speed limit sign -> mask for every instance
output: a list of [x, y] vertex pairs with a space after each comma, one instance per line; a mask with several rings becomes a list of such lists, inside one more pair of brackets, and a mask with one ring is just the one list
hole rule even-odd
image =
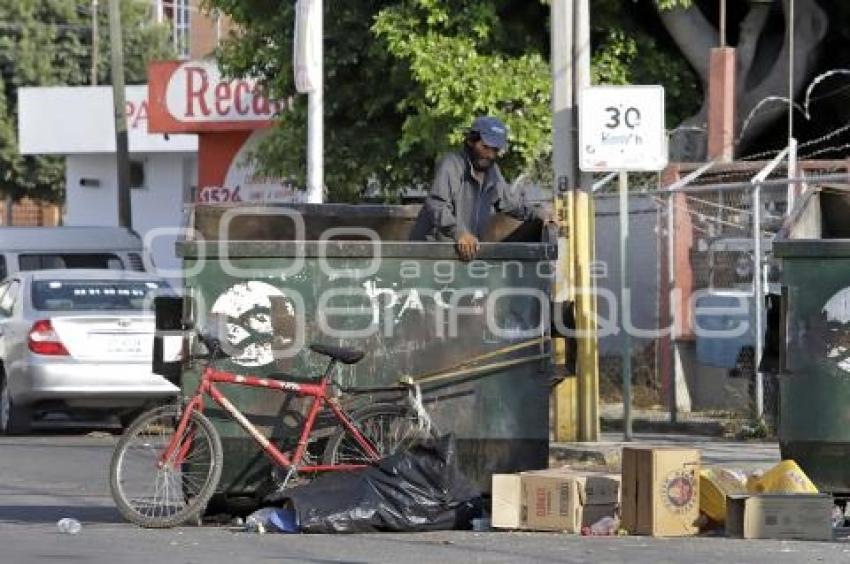
[[658, 171], [665, 167], [668, 159], [664, 115], [664, 91], [662, 86], [596, 86], [586, 88], [581, 92], [579, 112], [579, 166], [582, 171], [590, 172], [605, 171]]

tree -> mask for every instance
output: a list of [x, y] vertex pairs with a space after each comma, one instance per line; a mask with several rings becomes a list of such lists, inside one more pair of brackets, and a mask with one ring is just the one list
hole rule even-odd
[[[91, 48], [91, 5], [75, 0], [0, 0], [0, 86], [3, 94], [0, 98], [0, 196], [18, 199], [26, 195], [56, 201], [63, 197], [63, 164], [61, 158], [21, 156], [17, 147], [17, 88], [24, 86], [84, 85], [90, 82]], [[173, 56], [167, 27], [153, 23], [149, 4], [131, 0], [123, 0], [121, 9], [125, 46], [126, 75], [128, 83], [146, 83], [146, 61], [155, 58], [169, 58]], [[101, 82], [109, 82], [108, 14], [103, 1], [98, 15], [102, 50], [98, 66], [98, 77]]]
[[[400, 156], [397, 151], [398, 135], [405, 115], [396, 108], [412, 86], [406, 67], [376, 42], [371, 30], [372, 22], [378, 11], [394, 2], [378, 0], [325, 0], [325, 22], [325, 181], [330, 190], [332, 201], [352, 201], [357, 199], [366, 185], [399, 186], [424, 178], [430, 165], [425, 155]], [[289, 97], [294, 91], [291, 48], [294, 22], [294, 2], [279, 3], [273, 0], [210, 0], [207, 5], [228, 14], [242, 30], [224, 44], [219, 52], [219, 62], [225, 72], [233, 76], [253, 76], [263, 80], [272, 96]], [[291, 111], [280, 117], [281, 124], [256, 155], [267, 173], [291, 177], [300, 185], [305, 185], [307, 97], [297, 96]]]
[[[390, 199], [399, 189], [428, 183], [436, 156], [458, 145], [464, 131], [475, 114], [490, 113], [503, 117], [511, 129], [511, 147], [503, 166], [510, 177], [524, 172], [541, 179], [549, 173], [551, 138], [548, 3], [523, 0], [437, 0], [355, 1], [325, 0], [326, 139], [326, 180], [332, 201], [354, 201], [367, 185], [379, 186]], [[677, 120], [696, 110], [697, 79], [663, 33], [660, 40], [644, 27], [640, 10], [618, 0], [594, 0], [594, 76], [597, 81], [612, 83], [664, 82], [673, 97], [669, 112]], [[268, 83], [273, 95], [289, 96], [293, 89], [291, 58], [293, 5], [265, 0], [208, 0], [207, 6], [228, 14], [242, 29], [219, 50], [219, 62], [230, 75], [253, 75]], [[294, 111], [281, 117], [281, 125], [257, 156], [268, 172], [294, 177], [302, 185], [305, 175], [306, 97], [297, 97]]]
[[[497, 115], [505, 120], [511, 131], [512, 149], [503, 167], [514, 175], [525, 173], [539, 180], [548, 180], [551, 169], [551, 77], [549, 62], [548, 6], [542, 3], [473, 1], [459, 3], [431, 0], [413, 0], [380, 11], [374, 29], [395, 56], [408, 62], [414, 80], [421, 88], [410, 93], [403, 103], [409, 113], [401, 140], [402, 150], [418, 145], [431, 155], [459, 143], [470, 116], [484, 113]], [[641, 83], [664, 83], [672, 103], [670, 114], [674, 121], [691, 111], [696, 92], [694, 76], [677, 54], [642, 28], [637, 12], [617, 0], [593, 1], [592, 38], [592, 74], [594, 83], [618, 84]]]
[[[736, 95], [737, 112], [736, 131], [745, 135], [740, 139], [739, 152], [754, 148], [762, 135], [781, 117], [787, 114], [788, 103], [770, 106], [751, 117], [746, 130], [742, 131], [743, 124], [757, 106], [770, 96], [787, 97], [789, 73], [789, 45], [786, 39], [790, 21], [789, 0], [770, 2], [751, 0], [734, 4], [727, 23], [737, 50]], [[719, 41], [716, 16], [711, 9], [717, 2], [698, 2], [690, 0], [658, 1], [659, 14], [664, 25], [699, 78], [704, 92], [707, 92], [709, 75], [708, 56], [710, 48], [717, 46]], [[797, 0], [794, 9], [795, 41], [793, 60], [794, 100], [799, 97], [816, 71], [829, 27], [827, 12], [817, 0]], [[705, 133], [694, 135], [692, 130], [683, 132], [670, 144], [677, 149], [674, 157], [684, 160], [700, 160], [705, 156]], [[701, 110], [683, 122], [685, 126], [705, 127], [707, 119], [707, 95], [703, 95]]]

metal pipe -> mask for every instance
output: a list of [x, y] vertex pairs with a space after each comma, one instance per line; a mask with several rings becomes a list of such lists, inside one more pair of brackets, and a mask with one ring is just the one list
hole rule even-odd
[[97, 85], [98, 77], [99, 41], [98, 18], [98, 0], [91, 0], [92, 20], [91, 43], [92, 41], [91, 50], [90, 86]]
[[626, 320], [630, 313], [630, 300], [628, 294], [628, 261], [629, 225], [628, 194], [628, 172], [622, 170], [619, 174], [620, 245], [620, 283], [621, 291], [620, 295], [622, 363], [622, 374], [624, 417], [624, 441], [632, 441], [631, 388], [632, 373], [631, 368], [631, 340], [627, 328]]
[[753, 222], [754, 265], [753, 274], [753, 292], [755, 304], [755, 352], [754, 356], [755, 376], [755, 409], [757, 418], [761, 418], [763, 414], [763, 382], [762, 375], [758, 368], [762, 357], [763, 339], [763, 323], [762, 319], [763, 311], [762, 262], [761, 231], [760, 227], [761, 219], [761, 184], [755, 184], [752, 194]]
[[795, 55], [794, 48], [795, 23], [794, 25], [795, 11], [795, 7], [794, 0], [789, 0], [788, 28], [789, 54], [789, 68], [788, 81], [789, 85], [788, 100], [788, 134], [789, 142], [793, 137], [794, 88], [794, 57]]
[[[820, 175], [816, 176], [776, 179], [766, 180], [759, 183], [760, 188], [765, 189], [775, 189], [784, 187], [789, 184], [802, 184], [809, 183], [813, 184], [835, 182], [846, 182], [850, 181], [850, 174], [846, 173], [842, 174]], [[753, 185], [753, 181], [741, 181], [743, 182], [724, 183], [690, 186], [672, 189], [664, 189], [657, 191], [660, 193], [675, 193], [679, 192], [694, 193], [724, 191], [731, 191], [751, 188]]]
[[676, 280], [675, 275], [675, 252], [674, 248], [675, 232], [675, 204], [673, 200], [674, 195], [669, 195], [667, 202], [667, 242], [669, 282], [668, 291], [670, 329], [669, 338], [670, 344], [667, 362], [668, 366], [670, 414], [671, 423], [676, 423], [678, 418], [676, 380], [676, 364], [673, 360], [675, 352], [676, 342], [675, 328], [676, 324], [676, 310], [673, 298]]
[[314, 45], [318, 71], [315, 76], [315, 89], [308, 94], [308, 137], [307, 160], [307, 203], [324, 203], [324, 177], [323, 154], [324, 147], [323, 122], [323, 100], [324, 78], [323, 49], [323, 0], [312, 0], [317, 3], [315, 24], [318, 30], [316, 34], [318, 37]]
[[430, 375], [426, 377], [412, 377], [413, 383], [423, 385], [454, 378], [458, 379], [500, 370], [514, 366], [549, 358], [548, 354], [536, 355], [473, 367], [453, 371]]
[[[788, 152], [788, 159], [787, 174], [788, 178], [794, 178], [798, 174], [797, 167], [797, 151], [798, 147], [796, 139], [790, 137], [789, 141]], [[787, 188], [786, 213], [789, 217], [794, 206], [797, 192], [798, 190], [796, 186], [789, 183]]]
[[666, 191], [675, 191], [690, 184], [699, 177], [706, 172], [716, 164], [719, 160], [715, 159], [708, 162], [677, 181], [666, 188]]
[[539, 344], [543, 345], [550, 340], [548, 337], [539, 337], [519, 343], [511, 345], [477, 356], [456, 364], [445, 367], [437, 372], [414, 376], [410, 377], [417, 380], [425, 379], [451, 371], [467, 367], [472, 364], [486, 360], [535, 345]]

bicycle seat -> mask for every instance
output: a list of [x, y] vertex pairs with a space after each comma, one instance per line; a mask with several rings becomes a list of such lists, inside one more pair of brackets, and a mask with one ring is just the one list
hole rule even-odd
[[310, 349], [317, 353], [328, 356], [345, 364], [354, 364], [360, 361], [365, 356], [365, 352], [354, 349], [330, 346], [317, 343], [310, 344]]

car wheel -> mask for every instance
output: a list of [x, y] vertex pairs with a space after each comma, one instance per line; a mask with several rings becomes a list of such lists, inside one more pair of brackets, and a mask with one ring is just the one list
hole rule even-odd
[[27, 434], [30, 430], [31, 417], [30, 410], [22, 406], [15, 405], [11, 395], [10, 388], [5, 377], [0, 373], [0, 433], [5, 434]]

